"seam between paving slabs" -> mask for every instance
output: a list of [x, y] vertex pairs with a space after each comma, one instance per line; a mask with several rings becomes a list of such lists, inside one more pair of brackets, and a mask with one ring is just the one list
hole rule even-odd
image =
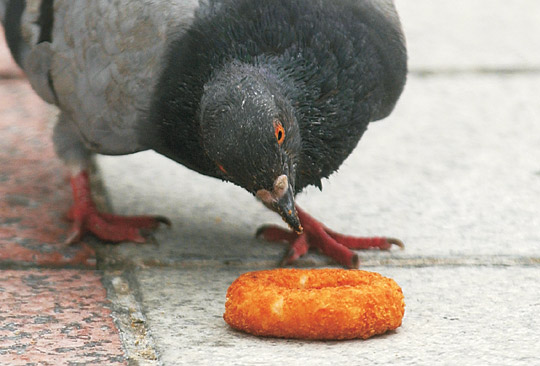
[[[540, 266], [540, 257], [512, 256], [505, 256], [496, 255], [492, 256], [464, 256], [442, 257], [427, 257], [387, 258], [367, 258], [360, 261], [360, 269], [366, 269], [374, 267], [394, 267], [398, 268], [413, 267], [531, 267]], [[102, 269], [111, 270], [119, 270], [123, 268], [128, 268], [133, 269], [138, 267], [188, 269], [195, 269], [210, 268], [214, 269], [233, 268], [249, 270], [251, 269], [270, 268], [278, 267], [277, 261], [267, 260], [259, 260], [247, 257], [245, 261], [233, 261], [209, 259], [191, 259], [167, 262], [150, 260], [146, 261], [132, 262], [127, 262], [123, 263], [115, 261], [110, 264], [105, 263]], [[319, 260], [312, 260], [307, 259], [296, 263], [294, 268], [308, 268], [330, 266], [336, 266], [335, 262], [323, 262]]]
[[[97, 268], [103, 272], [103, 283], [107, 291], [107, 297], [111, 303], [113, 319], [119, 331], [120, 336], [126, 355], [127, 360], [129, 365], [146, 366], [161, 366], [154, 340], [147, 325], [146, 318], [143, 311], [138, 282], [133, 274], [133, 267], [128, 263], [120, 263], [114, 266], [109, 266], [107, 258], [110, 254], [107, 244], [100, 244], [97, 240], [93, 240], [96, 251]], [[93, 161], [90, 170], [90, 179], [94, 201], [99, 209], [107, 211], [112, 207], [102, 181], [100, 171]]]
[[112, 315], [116, 325], [120, 331], [120, 336], [125, 349], [126, 354], [129, 365], [152, 366], [162, 365], [157, 353], [154, 341], [147, 326], [147, 321], [141, 306], [139, 285], [131, 270], [119, 270], [115, 271], [104, 271], [103, 282], [107, 290], [107, 295], [112, 304]]
[[531, 75], [540, 74], [540, 66], [525, 66], [491, 67], [487, 66], [469, 67], [432, 66], [434, 67], [413, 67], [409, 70], [408, 75], [418, 77], [443, 77], [447, 76], [486, 75], [509, 76], [530, 74]]

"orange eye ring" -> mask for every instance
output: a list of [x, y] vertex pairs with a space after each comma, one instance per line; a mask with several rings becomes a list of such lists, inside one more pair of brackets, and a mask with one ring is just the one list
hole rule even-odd
[[275, 119], [273, 123], [274, 127], [275, 136], [277, 141], [279, 145], [282, 145], [284, 141], [285, 137], [285, 130], [282, 124], [279, 120]]

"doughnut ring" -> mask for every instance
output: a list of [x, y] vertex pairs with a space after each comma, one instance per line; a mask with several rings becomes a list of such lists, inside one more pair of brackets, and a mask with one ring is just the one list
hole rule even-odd
[[395, 329], [401, 325], [405, 305], [402, 291], [395, 281], [376, 273], [357, 270], [331, 269], [276, 269], [245, 273], [235, 280], [228, 289], [225, 307], [224, 319], [232, 328], [260, 336], [306, 339], [333, 340], [361, 338], [365, 339]]

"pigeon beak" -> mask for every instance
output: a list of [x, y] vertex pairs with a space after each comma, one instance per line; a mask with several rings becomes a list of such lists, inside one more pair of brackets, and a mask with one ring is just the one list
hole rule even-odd
[[303, 229], [300, 223], [295, 207], [294, 196], [293, 191], [291, 186], [289, 185], [286, 191], [283, 196], [274, 203], [274, 207], [276, 211], [280, 214], [283, 219], [290, 227], [294, 231], [299, 234], [302, 233]]
[[272, 191], [262, 189], [256, 192], [256, 196], [268, 207], [280, 214], [283, 219], [290, 227], [294, 231], [299, 234], [303, 231], [295, 206], [293, 190], [286, 175], [280, 175], [274, 182]]

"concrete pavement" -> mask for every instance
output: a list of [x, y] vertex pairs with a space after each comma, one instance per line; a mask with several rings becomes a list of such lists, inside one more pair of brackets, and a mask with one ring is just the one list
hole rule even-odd
[[[67, 223], [55, 219], [29, 233], [26, 226], [15, 228], [16, 222], [35, 222], [34, 216], [24, 217], [26, 211], [49, 204], [52, 217], [59, 219], [69, 204], [69, 187], [60, 185], [61, 166], [33, 165], [44, 186], [35, 197], [12, 191], [35, 183], [30, 173], [15, 177], [18, 169], [0, 167], [3, 182], [13, 182], [9, 206], [21, 219], [0, 222], [0, 289], [0, 326], [0, 355], [0, 364], [12, 365], [45, 362], [35, 357], [47, 355], [63, 364], [53, 346], [44, 342], [37, 345], [16, 334], [33, 334], [43, 319], [53, 319], [67, 330], [72, 322], [83, 328], [86, 343], [72, 346], [66, 360], [73, 363], [164, 365], [268, 365], [284, 363], [325, 365], [341, 362], [356, 364], [417, 364], [540, 365], [540, 199], [540, 5], [532, 0], [506, 2], [501, 0], [415, 1], [397, 0], [408, 41], [411, 71], [407, 87], [394, 113], [386, 120], [372, 124], [356, 150], [336, 175], [323, 182], [323, 191], [308, 189], [297, 198], [300, 205], [330, 227], [349, 234], [395, 236], [405, 241], [405, 251], [359, 253], [363, 268], [394, 278], [404, 291], [406, 311], [402, 326], [392, 333], [365, 341], [311, 342], [259, 338], [231, 331], [222, 319], [226, 288], [238, 275], [248, 270], [272, 268], [285, 248], [254, 239], [256, 227], [266, 223], [282, 224], [280, 219], [239, 188], [194, 173], [151, 152], [122, 157], [98, 157], [97, 164], [105, 198], [116, 213], [162, 213], [172, 219], [174, 227], [157, 231], [152, 245], [103, 245], [90, 238], [81, 246], [66, 249], [59, 245]], [[30, 320], [14, 321], [5, 315], [17, 316], [20, 302], [32, 303], [33, 298], [13, 289], [27, 276], [49, 276], [47, 291], [81, 311], [68, 317], [39, 318], [38, 311], [52, 317], [55, 308], [35, 311]], [[22, 119], [35, 121], [26, 131], [46, 122], [47, 109], [31, 114], [39, 103], [27, 90], [23, 82], [6, 78], [0, 81], [0, 101], [22, 94], [23, 111], [4, 124], [2, 138]], [[312, 252], [297, 264], [306, 267], [333, 265], [326, 259]], [[59, 278], [71, 278], [73, 271], [97, 291], [91, 292], [81, 284], [75, 292]], [[3, 144], [0, 152], [10, 162], [21, 143]], [[0, 66], [0, 75], [17, 75], [12, 66]], [[15, 257], [21, 247], [38, 256]], [[66, 332], [54, 332], [47, 336], [66, 341]], [[89, 323], [83, 311], [91, 307], [96, 315]], [[97, 270], [92, 269], [93, 254], [84, 248], [96, 249]], [[46, 146], [45, 138], [32, 144], [32, 135], [27, 146]], [[17, 109], [0, 103], [3, 115]], [[75, 301], [90, 292], [94, 302]], [[14, 81], [25, 94], [12, 93]], [[46, 203], [50, 194], [53, 189], [54, 204]], [[41, 153], [48, 165], [54, 159]], [[40, 239], [46, 232], [51, 242]]]
[[154, 268], [135, 271], [145, 309], [147, 327], [151, 330], [161, 362], [166, 365], [194, 364], [215, 365], [321, 365], [344, 364], [360, 365], [419, 364], [509, 365], [538, 363], [538, 331], [540, 324], [537, 316], [539, 287], [538, 268], [522, 267], [430, 266], [425, 268], [393, 266], [367, 268], [397, 280], [405, 293], [406, 309], [403, 325], [394, 332], [364, 341], [321, 342], [257, 338], [234, 331], [223, 324], [222, 316], [225, 291], [232, 281], [246, 269], [233, 268], [209, 270], [205, 267], [200, 269]]

